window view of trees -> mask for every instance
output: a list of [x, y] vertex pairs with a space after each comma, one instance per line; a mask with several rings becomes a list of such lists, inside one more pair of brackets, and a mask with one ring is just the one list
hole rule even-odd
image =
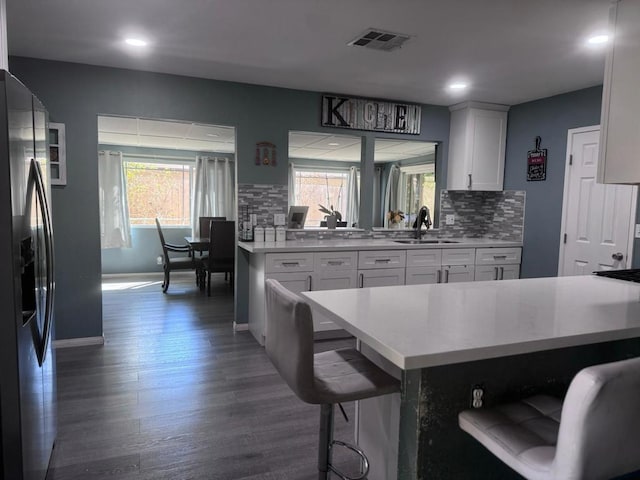
[[178, 164], [135, 162], [125, 161], [125, 168], [129, 213], [131, 225], [154, 225], [155, 217], [159, 218], [163, 225], [189, 226], [191, 221], [191, 197], [193, 170], [193, 166], [186, 164]]
[[329, 209], [332, 204], [334, 209], [338, 211], [344, 216], [346, 212], [348, 172], [334, 171], [320, 171], [298, 170], [295, 173], [296, 178], [295, 199], [295, 205], [308, 205], [309, 209], [306, 221], [306, 224], [312, 226], [319, 226], [321, 221], [325, 221], [325, 214], [318, 210], [319, 203]]

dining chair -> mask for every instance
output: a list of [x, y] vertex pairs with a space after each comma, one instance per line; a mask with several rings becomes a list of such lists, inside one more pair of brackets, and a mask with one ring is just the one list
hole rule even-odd
[[201, 216], [199, 219], [199, 238], [208, 238], [210, 235], [210, 227], [211, 221], [226, 221], [226, 217], [224, 216], [209, 217]]
[[223, 221], [219, 220], [210, 222], [209, 243], [209, 252], [207, 257], [203, 257], [201, 261], [202, 269], [206, 276], [205, 281], [207, 288], [207, 295], [211, 296], [211, 277], [212, 273], [225, 273], [225, 277], [229, 273], [230, 282], [233, 286], [233, 276], [235, 265], [236, 237], [236, 225], [235, 221]]
[[[170, 281], [170, 272], [173, 270], [186, 270], [195, 269], [196, 265], [191, 247], [187, 244], [183, 245], [170, 244], [165, 241], [161, 225], [157, 217], [155, 220], [161, 245], [163, 250], [163, 260], [164, 280], [162, 286], [163, 293], [166, 293], [168, 289]], [[170, 257], [168, 252], [188, 253], [188, 257], [181, 256], [179, 257]]]

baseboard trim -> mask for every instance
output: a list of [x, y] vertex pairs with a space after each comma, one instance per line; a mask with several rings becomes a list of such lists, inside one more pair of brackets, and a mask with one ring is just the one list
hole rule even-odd
[[86, 346], [95, 345], [104, 345], [104, 336], [95, 336], [93, 337], [84, 337], [67, 339], [57, 340], [53, 341], [53, 346], [55, 349], [70, 348]]
[[234, 320], [233, 327], [233, 328], [235, 332], [242, 331], [247, 331], [249, 328], [248, 323], [236, 323]]

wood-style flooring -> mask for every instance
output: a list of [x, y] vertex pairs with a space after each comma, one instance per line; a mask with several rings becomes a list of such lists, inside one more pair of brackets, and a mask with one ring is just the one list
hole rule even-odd
[[[260, 347], [249, 332], [233, 332], [233, 295], [222, 274], [213, 276], [211, 298], [198, 291], [192, 274], [180, 273], [172, 275], [168, 294], [162, 294], [158, 275], [106, 277], [103, 284], [104, 346], [57, 349], [59, 433], [47, 480], [74, 480], [111, 479], [116, 480], [179, 479], [246, 480], [317, 479], [316, 465], [319, 407], [302, 403], [283, 382]], [[353, 405], [346, 405], [351, 421], [348, 425], [338, 412], [336, 416], [336, 438], [353, 441]], [[317, 342], [318, 350], [352, 345], [352, 340]], [[354, 459], [340, 457], [340, 466], [356, 466]]]

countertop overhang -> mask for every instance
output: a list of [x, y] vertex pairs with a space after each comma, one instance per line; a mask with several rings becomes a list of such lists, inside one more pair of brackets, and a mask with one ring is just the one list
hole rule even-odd
[[290, 240], [282, 242], [270, 242], [260, 243], [239, 241], [237, 246], [250, 253], [268, 253], [291, 252], [320, 251], [378, 250], [403, 250], [440, 248], [471, 248], [494, 247], [521, 247], [523, 242], [518, 242], [480, 238], [445, 238], [441, 240], [453, 241], [457, 243], [438, 243], [406, 244], [394, 242], [397, 240], [404, 240], [408, 238], [386, 238], [384, 239], [364, 239]]
[[592, 276], [582, 276], [407, 286], [305, 292], [301, 294], [312, 306], [401, 369], [415, 369], [630, 338], [640, 337], [640, 284]]

